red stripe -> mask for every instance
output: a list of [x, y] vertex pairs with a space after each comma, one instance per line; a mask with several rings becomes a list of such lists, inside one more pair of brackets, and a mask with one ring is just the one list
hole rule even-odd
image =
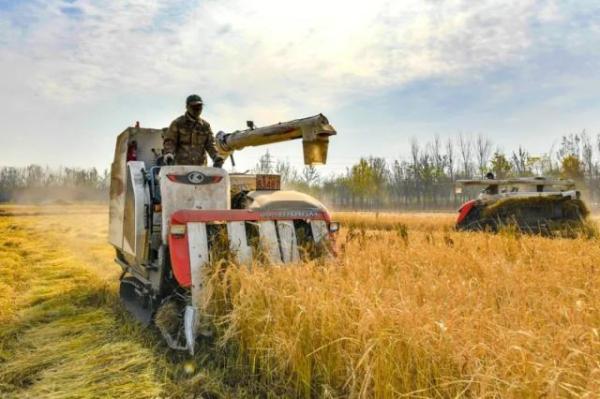
[[285, 220], [305, 219], [318, 220], [323, 220], [329, 223], [331, 218], [328, 212], [320, 210], [313, 211], [295, 210], [274, 210], [272, 211], [262, 210], [180, 210], [173, 213], [171, 217], [171, 224], [183, 224], [192, 222], [241, 221]]
[[[309, 217], [301, 217], [302, 213], [310, 214], [312, 220], [325, 220], [328, 224], [332, 221], [329, 212], [319, 210], [310, 212], [298, 210], [276, 211], [236, 210], [180, 210], [173, 213], [171, 217], [171, 225], [184, 224], [196, 222], [202, 223], [222, 221], [224, 222], [239, 221], [287, 220], [302, 219], [308, 219]], [[168, 234], [168, 240], [171, 264], [174, 276], [180, 286], [187, 288], [191, 286], [191, 275], [187, 229], [185, 235], [178, 235]]]

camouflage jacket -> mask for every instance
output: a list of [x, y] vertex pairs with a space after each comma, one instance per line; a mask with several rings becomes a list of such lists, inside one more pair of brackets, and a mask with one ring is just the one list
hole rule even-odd
[[206, 151], [214, 162], [221, 159], [216, 149], [214, 137], [208, 122], [201, 118], [197, 120], [186, 113], [173, 121], [164, 136], [163, 148], [165, 153], [172, 153], [175, 157], [175, 163], [181, 165], [206, 165]]

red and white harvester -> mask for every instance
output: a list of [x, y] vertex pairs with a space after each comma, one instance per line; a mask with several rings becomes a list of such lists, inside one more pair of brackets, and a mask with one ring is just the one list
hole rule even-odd
[[513, 226], [526, 233], [547, 235], [557, 231], [580, 228], [589, 212], [581, 197], [580, 192], [575, 189], [575, 182], [571, 180], [549, 178], [539, 176], [535, 177], [498, 179], [490, 178], [483, 179], [457, 180], [457, 193], [462, 193], [462, 187], [484, 187], [476, 199], [469, 200], [460, 207], [456, 225], [457, 230], [470, 231], [497, 231], [503, 226]]
[[[111, 171], [109, 241], [116, 249], [116, 261], [123, 269], [120, 286], [120, 296], [126, 308], [145, 326], [155, 322], [171, 348], [186, 350], [193, 354], [197, 336], [202, 333], [199, 321], [202, 317], [201, 300], [205, 267], [227, 253], [239, 264], [249, 264], [258, 258], [269, 264], [285, 264], [298, 262], [305, 256], [327, 256], [331, 251], [302, 251], [308, 247], [331, 248], [330, 242], [338, 228], [323, 203], [301, 192], [280, 190], [280, 176], [274, 175], [228, 173], [224, 169], [204, 166], [162, 165], [162, 138], [166, 129], [128, 127], [118, 136]], [[329, 137], [337, 133], [325, 117], [320, 115], [257, 128], [249, 121], [248, 129], [227, 134], [220, 132], [215, 139], [221, 156], [226, 157], [245, 147], [263, 145], [302, 138], [305, 165], [326, 164]], [[177, 328], [161, 326], [157, 319], [167, 310], [177, 315]], [[224, 241], [227, 251], [222, 251]]]

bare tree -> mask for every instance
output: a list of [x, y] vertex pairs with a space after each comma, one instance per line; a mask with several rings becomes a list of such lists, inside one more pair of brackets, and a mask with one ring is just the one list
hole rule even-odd
[[284, 185], [292, 183], [295, 181], [299, 180], [297, 170], [287, 161], [278, 160], [276, 164], [274, 169], [275, 173], [281, 175], [281, 180]]
[[420, 170], [420, 160], [421, 150], [418, 142], [416, 138], [412, 138], [411, 141], [411, 159], [412, 157], [411, 169], [415, 183], [418, 185], [420, 180], [421, 175]]
[[442, 152], [442, 143], [440, 137], [436, 134], [430, 146], [431, 155], [434, 166], [438, 174], [443, 174], [446, 164], [446, 159]]
[[558, 150], [556, 154], [558, 163], [561, 163], [563, 158], [570, 156], [573, 156], [581, 160], [581, 138], [579, 134], [571, 134], [562, 136], [560, 145]]
[[518, 176], [524, 176], [529, 174], [528, 161], [529, 153], [520, 146], [519, 145], [518, 151], [512, 153], [512, 162], [515, 170]]
[[471, 168], [472, 148], [472, 144], [470, 140], [461, 133], [458, 137], [458, 142], [459, 150], [463, 166], [463, 172], [465, 177], [471, 177]]
[[585, 175], [586, 173], [591, 179], [593, 171], [593, 148], [590, 137], [584, 129], [580, 135], [581, 139], [581, 154], [583, 165]]
[[596, 152], [597, 150], [599, 154], [600, 152], [600, 134], [597, 134], [596, 137]]
[[451, 138], [448, 138], [447, 142], [446, 143], [446, 154], [445, 154], [447, 162], [448, 174], [451, 180], [453, 181], [454, 179], [454, 146], [453, 142]]
[[486, 137], [479, 133], [476, 140], [476, 153], [479, 170], [480, 175], [483, 177], [487, 168], [488, 161], [490, 156], [492, 144], [490, 140]]
[[269, 174], [273, 173], [274, 169], [274, 160], [269, 151], [267, 150], [259, 159], [254, 169], [254, 173], [265, 174]]
[[315, 185], [319, 182], [320, 178], [320, 176], [317, 170], [314, 166], [310, 165], [311, 166], [306, 166], [303, 168], [302, 175], [302, 180], [305, 184], [309, 186], [309, 187]]

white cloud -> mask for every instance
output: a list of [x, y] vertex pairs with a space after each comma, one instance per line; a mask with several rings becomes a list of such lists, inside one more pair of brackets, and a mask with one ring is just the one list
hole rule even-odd
[[166, 93], [199, 87], [220, 100], [228, 98], [231, 104], [221, 104], [222, 112], [233, 107], [246, 107], [262, 114], [288, 114], [298, 107], [329, 108], [357, 95], [396, 87], [409, 82], [434, 76], [451, 77], [504, 63], [519, 55], [530, 44], [527, 21], [534, 9], [534, 0], [523, 0], [514, 2], [453, 0], [443, 1], [408, 0], [400, 2], [384, 0], [361, 2], [306, 0], [302, 2], [225, 0], [201, 2], [178, 13], [174, 2], [133, 0], [114, 2], [79, 0], [72, 5], [80, 10], [78, 15], [70, 16], [62, 12], [63, 1], [46, 2], [44, 7], [31, 9], [38, 21], [27, 29], [25, 36], [3, 50], [3, 72], [27, 71], [26, 85], [49, 100], [64, 103], [127, 92], [151, 92]]
[[[559, 46], [583, 50], [593, 42], [556, 0], [390, 0], [350, 1], [206, 0], [202, 1], [134, 0], [107, 1], [91, 0], [25, 0], [12, 10], [0, 13], [0, 115], [4, 121], [4, 132], [20, 132], [0, 135], [0, 148], [14, 148], [4, 162], [21, 162], [17, 152], [23, 151], [31, 161], [60, 159], [67, 142], [75, 150], [70, 152], [72, 162], [105, 164], [111, 152], [114, 131], [139, 118], [145, 125], [164, 126], [180, 111], [183, 97], [194, 90], [205, 97], [209, 117], [216, 129], [236, 129], [247, 118], [254, 118], [259, 125], [321, 111], [329, 115], [347, 104], [433, 78], [459, 82], [464, 85], [489, 84], [487, 72], [515, 65], [541, 73], [547, 65], [530, 69], [529, 62], [540, 47]], [[377, 153], [378, 148], [347, 149], [364, 140], [346, 137], [338, 153]], [[495, 85], [500, 100], [513, 101], [515, 86], [511, 80]], [[408, 131], [427, 130], [429, 125], [443, 120], [444, 115], [436, 115], [416, 126]], [[372, 126], [391, 135], [398, 135], [400, 120], [395, 126]], [[100, 149], [90, 156], [88, 148], [95, 139]], [[412, 94], [425, 97], [427, 93]]]

